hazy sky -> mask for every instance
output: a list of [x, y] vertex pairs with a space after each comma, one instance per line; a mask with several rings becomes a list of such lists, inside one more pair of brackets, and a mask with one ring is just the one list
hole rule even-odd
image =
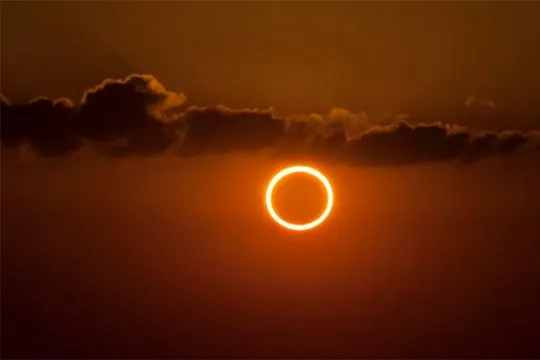
[[38, 95], [79, 99], [85, 90], [107, 78], [122, 78], [132, 73], [150, 73], [169, 89], [186, 93], [191, 104], [212, 105], [219, 103], [233, 107], [273, 107], [285, 112], [328, 111], [332, 107], [344, 107], [353, 111], [396, 112], [449, 116], [460, 112], [469, 93], [490, 99], [497, 105], [497, 114], [518, 127], [532, 124], [540, 113], [537, 100], [540, 89], [540, 45], [539, 2], [312, 2], [108, 2], [2, 2], [2, 92], [12, 99], [26, 100]]
[[[538, 358], [540, 353], [539, 325], [540, 153], [540, 2], [275, 2], [1, 1], [1, 170], [2, 358]], [[290, 232], [272, 221], [263, 202], [266, 185], [277, 171], [290, 164], [313, 165], [331, 179], [336, 202], [326, 222], [309, 232]], [[305, 180], [279, 187], [274, 201], [282, 217], [306, 221], [321, 213], [325, 203], [320, 186]]]
[[439, 165], [379, 168], [333, 165], [320, 167], [333, 183], [337, 202], [328, 220], [315, 230], [298, 234], [275, 225], [264, 208], [264, 188], [269, 178], [283, 164], [263, 156], [201, 156], [190, 159], [170, 158], [101, 159], [83, 154], [65, 158], [17, 161], [2, 151], [2, 350], [5, 357], [42, 358], [535, 358], [539, 350], [537, 326], [539, 320], [538, 253], [540, 198], [538, 162], [493, 160], [471, 166]]

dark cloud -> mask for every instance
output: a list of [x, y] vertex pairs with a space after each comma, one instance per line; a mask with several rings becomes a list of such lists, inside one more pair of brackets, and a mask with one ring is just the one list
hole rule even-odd
[[[183, 94], [167, 91], [153, 76], [134, 74], [123, 80], [107, 80], [85, 93], [80, 104], [75, 106], [71, 100], [62, 98], [55, 100], [44, 98], [35, 99], [24, 105], [12, 105], [2, 97], [2, 143], [8, 147], [28, 143], [42, 155], [60, 155], [77, 149], [82, 140], [116, 143], [106, 148], [108, 154], [157, 153], [163, 151], [175, 141], [176, 137], [172, 127], [167, 125], [175, 117], [171, 114], [187, 100]], [[119, 146], [117, 140], [124, 140]]]
[[404, 122], [385, 126], [376, 126], [370, 129], [359, 138], [348, 142], [344, 157], [350, 161], [359, 163], [376, 164], [403, 164], [432, 161], [439, 161], [455, 159], [467, 162], [471, 162], [485, 157], [510, 154], [514, 152], [529, 140], [528, 135], [517, 132], [506, 132], [498, 133], [492, 132], [470, 133], [465, 128], [447, 125], [440, 123], [412, 125]]
[[208, 152], [221, 152], [233, 150], [252, 150], [275, 146], [284, 135], [284, 120], [274, 116], [272, 109], [266, 110], [252, 110], [248, 109], [238, 110], [233, 110], [223, 106], [217, 106], [208, 108], [192, 107], [182, 116], [182, 120], [185, 124], [185, 134], [182, 144], [182, 153], [187, 154], [192, 154]]
[[107, 80], [84, 94], [77, 119], [79, 135], [84, 138], [100, 141], [127, 139], [127, 143], [119, 148], [112, 148], [113, 153], [156, 153], [166, 150], [175, 140], [175, 135], [171, 127], [165, 125], [169, 122], [170, 111], [183, 105], [186, 99], [184, 95], [168, 91], [153, 77], [148, 75], [132, 75], [123, 80]]
[[4, 94], [0, 94], [0, 100], [2, 104], [9, 104], [7, 105], [11, 104], [11, 103], [7, 97]]
[[53, 100], [45, 98], [38, 98], [24, 105], [15, 105], [2, 101], [1, 106], [1, 141], [4, 146], [9, 147], [19, 146], [25, 143], [29, 143], [40, 153], [44, 155], [55, 156], [66, 154], [79, 148], [79, 141], [76, 136], [76, 125], [74, 122], [74, 117], [75, 111], [71, 102], [66, 99]]
[[468, 95], [465, 101], [465, 106], [468, 108], [483, 108], [494, 109], [495, 107], [495, 103], [490, 99], [486, 97], [480, 97], [474, 94], [469, 94], [471, 95]]
[[[78, 105], [65, 98], [55, 100], [39, 98], [22, 105], [12, 104], [2, 95], [1, 142], [6, 148], [29, 144], [37, 153], [48, 156], [60, 156], [76, 150], [83, 143], [92, 142], [107, 155], [159, 154], [172, 148], [179, 155], [257, 150], [272, 148], [276, 156], [325, 159], [335, 161], [345, 161], [360, 164], [405, 164], [421, 162], [454, 160], [469, 163], [486, 157], [507, 155], [522, 149], [538, 148], [538, 137], [535, 132], [504, 131], [496, 132], [490, 131], [474, 132], [465, 128], [438, 122], [422, 123], [406, 115], [383, 114], [378, 120], [372, 122], [364, 111], [354, 113], [342, 108], [334, 108], [327, 115], [313, 114], [302, 114], [285, 117], [277, 115], [273, 110], [246, 109], [236, 110], [219, 105], [214, 107], [191, 107], [183, 109], [186, 99], [185, 94], [169, 91], [152, 76], [135, 74], [121, 80], [107, 80], [86, 92]], [[484, 103], [475, 97], [468, 101]]]

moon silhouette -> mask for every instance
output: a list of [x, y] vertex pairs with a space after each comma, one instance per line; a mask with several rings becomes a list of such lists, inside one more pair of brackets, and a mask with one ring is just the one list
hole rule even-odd
[[[320, 171], [308, 166], [291, 166], [280, 171], [272, 178], [267, 187], [266, 192], [266, 207], [273, 220], [283, 227], [295, 231], [303, 231], [312, 229], [318, 226], [326, 220], [332, 209], [334, 200], [334, 196], [332, 187], [329, 181]], [[297, 224], [289, 222], [281, 218], [274, 209], [272, 198], [273, 192], [277, 184], [286, 177], [296, 173], [302, 173], [310, 175], [314, 177], [320, 181], [326, 190], [327, 198], [325, 210], [323, 212], [318, 218], [310, 222], [302, 224]]]

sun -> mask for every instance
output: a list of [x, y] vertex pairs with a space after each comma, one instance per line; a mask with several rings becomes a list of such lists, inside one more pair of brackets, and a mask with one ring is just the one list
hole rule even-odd
[[[308, 166], [292, 166], [282, 170], [275, 175], [274, 176], [269, 183], [266, 190], [266, 206], [269, 213], [274, 220], [280, 225], [288, 229], [296, 231], [303, 231], [312, 229], [324, 222], [332, 210], [334, 199], [333, 189], [329, 181], [320, 171]], [[273, 192], [276, 186], [281, 180], [290, 175], [297, 173], [302, 173], [310, 175], [319, 180], [325, 188], [327, 196], [327, 200], [325, 209], [321, 215], [316, 219], [310, 222], [302, 224], [297, 224], [288, 222], [281, 218], [275, 211], [272, 200]]]

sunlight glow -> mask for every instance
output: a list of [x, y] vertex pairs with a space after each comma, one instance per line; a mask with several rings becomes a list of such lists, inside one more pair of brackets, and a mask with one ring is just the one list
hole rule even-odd
[[[284, 169], [277, 173], [268, 184], [266, 191], [266, 206], [269, 213], [274, 220], [280, 225], [288, 229], [296, 231], [303, 231], [315, 228], [323, 222], [327, 218], [331, 211], [333, 206], [334, 198], [333, 190], [329, 181], [322, 173], [312, 167], [304, 166], [293, 166]], [[325, 210], [318, 218], [311, 222], [303, 224], [296, 224], [285, 221], [275, 211], [272, 201], [272, 197], [275, 186], [284, 178], [287, 176], [296, 173], [304, 173], [312, 176], [318, 179], [324, 185], [327, 195], [327, 202]]]

